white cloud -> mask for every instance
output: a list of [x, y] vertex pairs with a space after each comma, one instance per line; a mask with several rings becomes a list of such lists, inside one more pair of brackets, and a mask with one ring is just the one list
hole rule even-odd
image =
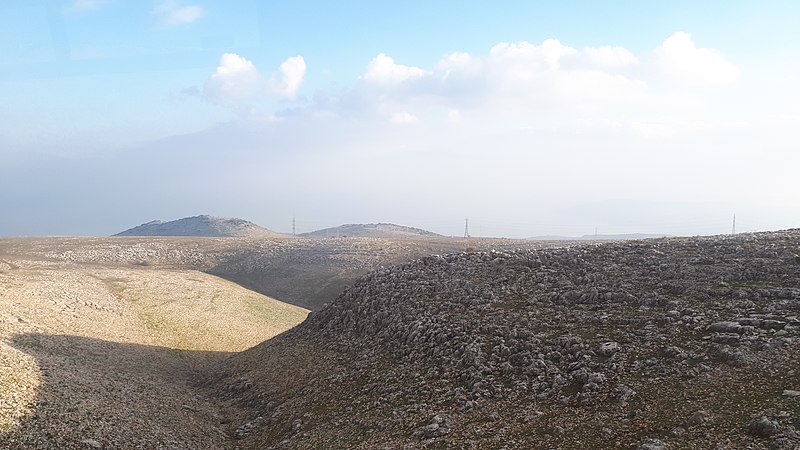
[[[449, 122], [455, 121], [453, 115], [442, 116], [441, 111], [451, 109], [466, 113], [473, 121], [483, 116], [518, 122], [543, 123], [568, 122], [570, 117], [590, 118], [595, 115], [612, 116], [621, 123], [628, 121], [648, 122], [641, 114], [682, 116], [687, 111], [704, 107], [704, 97], [698, 91], [688, 90], [679, 85], [658, 83], [653, 54], [636, 55], [626, 48], [618, 46], [595, 46], [578, 50], [556, 39], [548, 39], [539, 44], [524, 41], [498, 43], [485, 55], [457, 52], [446, 54], [431, 68], [401, 65], [382, 52], [370, 62], [360, 79], [366, 82], [354, 85], [340, 97], [325, 96], [325, 111], [335, 114], [382, 118], [394, 111], [412, 111]], [[679, 33], [666, 40], [664, 45], [654, 52], [682, 56], [682, 61], [698, 59], [690, 68], [701, 74], [713, 74], [717, 80], [737, 75], [739, 70], [710, 50], [696, 48], [690, 39], [687, 47], [683, 34]]]
[[266, 100], [271, 97], [279, 97], [291, 100], [295, 99], [303, 81], [306, 69], [306, 65], [303, 56], [289, 57], [280, 65], [278, 71], [267, 77], [263, 76], [253, 62], [235, 53], [227, 53], [222, 55], [214, 72], [205, 82], [202, 92], [202, 97], [211, 103], [232, 105], [241, 107], [246, 106], [252, 106], [258, 102]]
[[394, 84], [421, 77], [429, 73], [421, 68], [402, 65], [395, 63], [395, 61], [384, 53], [380, 53], [368, 64], [366, 73], [363, 75], [363, 79], [369, 82], [379, 84]]
[[740, 72], [736, 66], [724, 58], [714, 49], [697, 47], [689, 34], [685, 32], [677, 32], [665, 40], [654, 52], [654, 61], [656, 66], [663, 74], [672, 79], [690, 86], [704, 86], [725, 85], [733, 83], [738, 79]]
[[575, 55], [579, 52], [571, 47], [564, 45], [557, 39], [547, 39], [539, 46], [523, 41], [516, 43], [510, 43], [502, 42], [494, 46], [490, 51], [489, 60], [496, 62], [504, 62], [509, 63], [508, 68], [518, 72], [537, 72], [545, 70], [559, 70], [563, 58]]
[[626, 67], [636, 64], [638, 60], [630, 51], [623, 47], [602, 46], [597, 48], [589, 47], [584, 50], [589, 59], [595, 64], [601, 67], [610, 69]]
[[203, 90], [203, 97], [214, 104], [247, 102], [258, 93], [261, 76], [253, 63], [240, 55], [233, 53], [227, 53], [222, 55], [215, 71], [205, 83]]
[[203, 8], [198, 5], [185, 5], [178, 0], [163, 0], [154, 8], [153, 13], [157, 18], [159, 25], [171, 27], [191, 23], [199, 19], [203, 16], [204, 12]]
[[442, 80], [446, 80], [455, 75], [476, 74], [480, 72], [481, 68], [481, 61], [468, 53], [456, 52], [444, 56], [436, 65], [435, 70], [440, 76]]
[[407, 112], [400, 112], [393, 114], [391, 118], [391, 122], [395, 124], [409, 124], [416, 123], [419, 119], [414, 115]]
[[287, 59], [280, 65], [279, 69], [281, 76], [281, 80], [277, 81], [273, 76], [272, 83], [272, 89], [275, 94], [291, 99], [295, 98], [300, 87], [303, 81], [306, 70], [306, 64], [302, 56], [295, 56]]

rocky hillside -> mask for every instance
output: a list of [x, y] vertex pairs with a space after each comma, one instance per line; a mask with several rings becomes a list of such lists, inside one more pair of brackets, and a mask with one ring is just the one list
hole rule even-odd
[[375, 238], [432, 237], [441, 237], [441, 235], [428, 231], [422, 229], [388, 223], [371, 224], [347, 224], [336, 227], [328, 228], [302, 234], [301, 236], [312, 237], [371, 237]]
[[237, 218], [220, 217], [205, 215], [200, 215], [166, 222], [158, 220], [152, 221], [124, 231], [114, 236], [184, 236], [207, 237], [245, 237], [254, 238], [275, 237], [283, 235], [259, 226], [251, 222]]
[[800, 230], [729, 237], [679, 238], [537, 250], [470, 252], [418, 259], [395, 268], [375, 270], [340, 295], [336, 301], [287, 333], [228, 359], [205, 382], [211, 394], [250, 413], [233, 417], [226, 432], [235, 439], [234, 448], [479, 449], [593, 448], [668, 449], [794, 449], [800, 447], [800, 261]]

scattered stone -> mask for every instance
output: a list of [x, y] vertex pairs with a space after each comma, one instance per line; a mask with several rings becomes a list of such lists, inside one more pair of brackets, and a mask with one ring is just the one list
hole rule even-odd
[[440, 415], [435, 415], [427, 425], [418, 428], [414, 431], [413, 435], [420, 438], [426, 439], [430, 439], [446, 435], [451, 432], [450, 427], [446, 419]]
[[794, 397], [800, 397], [800, 391], [796, 390], [784, 390], [782, 394], [783, 396]]
[[686, 429], [682, 427], [674, 427], [670, 432], [670, 434], [674, 437], [678, 437], [682, 436], [686, 433]]
[[96, 449], [102, 449], [103, 445], [98, 441], [93, 439], [84, 439], [80, 441], [88, 447]]
[[773, 437], [779, 433], [779, 424], [775, 421], [770, 420], [765, 416], [761, 416], [760, 418], [754, 419], [746, 425], [746, 429], [747, 433], [755, 437], [766, 438]]
[[616, 397], [619, 404], [626, 405], [627, 401], [636, 395], [636, 391], [628, 386], [624, 385], [619, 385], [616, 390]]
[[759, 327], [763, 329], [770, 330], [781, 330], [786, 326], [786, 322], [778, 320], [765, 319], [761, 322]]
[[730, 345], [734, 345], [739, 344], [740, 340], [740, 336], [735, 333], [718, 333], [712, 336], [711, 341], [715, 343]]
[[658, 439], [649, 439], [637, 447], [637, 450], [667, 450], [668, 446], [662, 441]]
[[264, 417], [259, 416], [254, 419], [240, 426], [235, 430], [234, 435], [238, 438], [243, 438], [249, 435], [254, 431], [260, 427], [264, 422]]
[[598, 350], [598, 352], [600, 355], [608, 357], [618, 352], [621, 348], [617, 342], [610, 341], [612, 342], [606, 342], [601, 344]]
[[709, 420], [709, 413], [703, 410], [699, 410], [692, 414], [692, 416], [688, 419], [687, 424], [690, 426], [697, 426], [701, 425], [705, 423]]
[[711, 332], [726, 333], [735, 333], [737, 334], [741, 331], [742, 327], [738, 322], [728, 321], [719, 322], [713, 323], [707, 327], [707, 331]]

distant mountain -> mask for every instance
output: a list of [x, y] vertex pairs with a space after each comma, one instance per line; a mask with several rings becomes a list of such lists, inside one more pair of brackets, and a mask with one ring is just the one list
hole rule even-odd
[[152, 221], [124, 231], [113, 236], [187, 236], [210, 237], [274, 237], [283, 235], [250, 222], [239, 218], [220, 217], [205, 215], [200, 215], [166, 222], [158, 220]]
[[388, 223], [379, 223], [375, 224], [347, 224], [336, 227], [328, 228], [301, 234], [301, 236], [312, 237], [368, 237], [387, 238], [410, 237], [440, 237], [441, 235], [421, 229]]
[[585, 235], [578, 237], [574, 237], [554, 235], [537, 236], [528, 238], [530, 240], [608, 240], [632, 240], [656, 238], [669, 237], [665, 234], [655, 234], [633, 233], [631, 234], [611, 234]]

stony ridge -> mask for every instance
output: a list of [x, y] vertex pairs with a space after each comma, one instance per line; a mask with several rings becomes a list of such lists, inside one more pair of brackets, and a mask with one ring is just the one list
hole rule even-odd
[[252, 416], [236, 418], [237, 448], [318, 448], [335, 443], [350, 448], [727, 448], [797, 448], [800, 444], [800, 400], [792, 394], [800, 389], [798, 342], [800, 338], [800, 233], [796, 230], [731, 237], [668, 239], [538, 250], [475, 252], [422, 258], [396, 268], [375, 270], [295, 329], [228, 360], [206, 384], [220, 397], [251, 409]]

